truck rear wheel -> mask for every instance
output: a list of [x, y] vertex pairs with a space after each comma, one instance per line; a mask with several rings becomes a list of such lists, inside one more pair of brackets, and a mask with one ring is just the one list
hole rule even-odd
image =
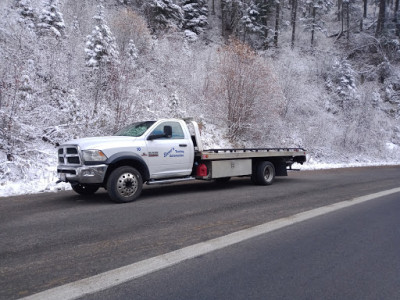
[[141, 175], [135, 168], [128, 166], [123, 166], [118, 168], [113, 171], [108, 179], [107, 184], [107, 190], [112, 201], [119, 203], [124, 203], [131, 202], [137, 199], [141, 193], [143, 184]]
[[252, 176], [252, 179], [255, 184], [260, 185], [271, 185], [273, 182], [275, 178], [275, 170], [274, 166], [271, 162], [265, 161], [261, 161], [257, 166]]
[[71, 186], [73, 190], [77, 193], [81, 195], [91, 195], [95, 193], [99, 188], [98, 186], [92, 185], [88, 185], [77, 183], [71, 183]]

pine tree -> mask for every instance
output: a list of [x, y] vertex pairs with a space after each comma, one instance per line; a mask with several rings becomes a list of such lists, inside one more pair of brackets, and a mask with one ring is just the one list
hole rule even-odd
[[36, 18], [37, 18], [36, 14], [32, 7], [31, 0], [16, 0], [15, 6], [21, 16], [19, 22], [22, 22], [27, 24], [29, 28], [34, 29], [35, 27]]
[[85, 49], [86, 57], [86, 66], [96, 68], [106, 65], [114, 63], [119, 63], [119, 51], [118, 51], [115, 39], [104, 17], [104, 7], [101, 5], [99, 5], [99, 14], [93, 18], [97, 24], [91, 34], [92, 35], [87, 36], [87, 40]]
[[343, 59], [341, 60], [336, 60], [332, 66], [326, 81], [326, 85], [327, 89], [333, 92], [338, 95], [338, 104], [341, 109], [345, 112], [349, 109], [352, 104], [352, 100], [354, 97], [356, 89], [356, 74], [351, 65], [349, 61]]
[[[115, 39], [104, 17], [104, 7], [100, 4], [98, 7], [100, 12], [93, 18], [97, 24], [92, 32], [92, 34], [88, 36], [85, 49], [86, 58], [86, 66], [90, 67], [89, 72], [89, 76], [93, 84], [94, 100], [94, 104], [93, 115], [97, 114], [98, 106], [102, 99], [104, 98], [110, 101], [114, 98], [117, 84], [118, 86], [118, 67], [120, 63], [119, 57], [119, 53]], [[113, 93], [113, 96], [107, 96], [107, 93]]]
[[202, 33], [204, 29], [208, 23], [208, 8], [207, 1], [203, 0], [182, 0], [181, 3], [184, 14], [183, 28], [189, 30], [198, 34]]
[[144, 6], [144, 10], [150, 26], [153, 30], [153, 31], [174, 29], [175, 28], [181, 29], [182, 27], [184, 17], [182, 8], [175, 4], [170, 0], [149, 0]]
[[127, 54], [128, 58], [129, 65], [132, 67], [135, 67], [138, 59], [138, 49], [137, 49], [135, 44], [134, 44], [133, 40], [130, 40], [128, 44]]
[[[270, 45], [270, 40], [268, 36], [269, 31], [274, 31], [274, 44], [277, 43], [280, 17], [280, 0], [251, 0], [248, 2], [243, 2], [242, 6], [244, 14], [240, 21], [242, 27], [239, 33], [243, 34], [243, 40], [248, 42], [255, 48], [259, 48], [261, 47], [266, 48]], [[272, 13], [275, 8], [275, 29], [268, 25], [269, 17], [274, 14]]]
[[261, 24], [260, 19], [261, 14], [260, 14], [258, 5], [252, 1], [251, 1], [248, 7], [245, 11], [244, 15], [241, 19], [241, 23], [243, 27], [242, 32], [244, 36], [243, 39], [246, 40], [246, 37], [248, 33], [253, 33], [262, 34], [263, 32], [264, 26]]
[[171, 117], [178, 118], [179, 118], [183, 117], [183, 113], [181, 109], [181, 104], [178, 96], [176, 92], [172, 94], [171, 94], [169, 98], [169, 102], [168, 105]]
[[45, 34], [52, 34], [58, 37], [65, 37], [65, 25], [62, 13], [59, 12], [58, 8], [58, 4], [57, 0], [44, 0], [44, 8], [39, 16], [39, 21], [38, 26], [40, 33]]

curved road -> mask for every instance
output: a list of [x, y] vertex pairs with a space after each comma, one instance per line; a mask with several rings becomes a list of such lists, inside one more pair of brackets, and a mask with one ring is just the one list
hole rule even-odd
[[[141, 198], [134, 203], [119, 205], [111, 203], [104, 190], [86, 199], [71, 192], [49, 193], [0, 199], [0, 299], [16, 299], [123, 266], [244, 229], [309, 210], [361, 196], [400, 187], [400, 166], [388, 167], [339, 169], [290, 173], [288, 177], [278, 178], [272, 187], [253, 186], [248, 178], [239, 178], [222, 185], [208, 182], [198, 182], [145, 188]], [[316, 240], [315, 247], [321, 247], [325, 244]], [[224, 249], [215, 253], [224, 256]], [[324, 236], [322, 229], [315, 234]], [[374, 200], [375, 205], [379, 206], [381, 202]], [[308, 235], [298, 228], [300, 234]], [[298, 227], [306, 227], [307, 222]], [[268, 245], [255, 245], [262, 248]], [[313, 239], [308, 239], [309, 243], [313, 243]]]

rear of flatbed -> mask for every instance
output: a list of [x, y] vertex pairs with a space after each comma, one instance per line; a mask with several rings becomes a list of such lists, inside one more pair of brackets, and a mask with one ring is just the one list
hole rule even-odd
[[267, 185], [271, 184], [276, 176], [287, 176], [287, 170], [290, 169], [293, 163], [298, 163], [303, 164], [306, 160], [306, 150], [302, 148], [239, 148], [233, 149], [212, 149], [197, 151], [195, 156], [196, 160], [195, 164], [198, 171], [200, 167], [202, 172], [196, 171], [196, 178], [209, 180], [212, 179], [226, 180], [234, 176], [251, 176], [252, 180], [257, 184], [263, 185]]

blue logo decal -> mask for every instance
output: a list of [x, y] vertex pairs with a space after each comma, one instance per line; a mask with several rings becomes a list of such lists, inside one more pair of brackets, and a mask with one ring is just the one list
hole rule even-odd
[[164, 153], [164, 157], [183, 157], [184, 155], [184, 151], [182, 150], [176, 150], [175, 148], [171, 148], [169, 151], [165, 152]]

